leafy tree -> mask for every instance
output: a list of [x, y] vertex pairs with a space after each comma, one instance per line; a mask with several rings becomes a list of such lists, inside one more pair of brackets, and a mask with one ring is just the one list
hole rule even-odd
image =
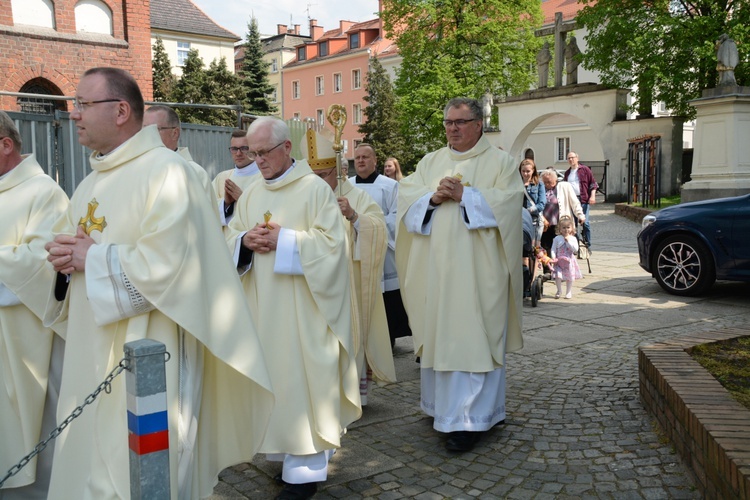
[[[182, 75], [176, 84], [174, 90], [174, 97], [175, 101], [185, 103], [206, 104], [208, 100], [204, 93], [204, 89], [206, 85], [207, 76], [203, 61], [196, 49], [190, 49], [182, 69]], [[191, 123], [206, 123], [207, 116], [211, 113], [207, 110], [199, 108], [178, 108], [177, 111], [181, 121]]]
[[378, 159], [380, 165], [390, 156], [397, 157], [403, 168], [414, 163], [414, 158], [409, 157], [409, 153], [404, 137], [400, 134], [398, 114], [396, 107], [396, 96], [389, 76], [378, 59], [372, 58], [365, 88], [367, 95], [363, 98], [369, 104], [364, 110], [366, 120], [359, 126], [358, 130], [364, 137], [364, 141], [373, 145]]
[[161, 37], [157, 37], [156, 41], [153, 46], [152, 70], [153, 80], [153, 97], [154, 101], [168, 102], [172, 98], [172, 94], [176, 80], [172, 72], [172, 67], [167, 53], [164, 47]]
[[388, 37], [396, 42], [403, 59], [395, 84], [402, 131], [417, 157], [444, 145], [445, 141], [442, 110], [449, 99], [461, 96], [479, 98], [489, 90], [493, 95], [507, 96], [528, 90], [535, 79], [532, 70], [541, 41], [534, 36], [534, 29], [543, 22], [539, 0], [477, 0], [470, 2], [462, 0], [384, 0], [381, 14]]
[[[588, 4], [578, 13], [577, 20], [590, 32], [586, 37], [588, 48], [581, 58], [586, 67], [600, 72], [603, 84], [624, 88], [638, 87], [633, 96], [640, 111], [650, 110], [651, 101], [662, 101], [669, 109], [688, 118], [695, 117], [695, 110], [687, 102], [700, 96], [703, 89], [715, 87], [718, 81], [716, 67], [715, 42], [723, 32], [735, 40], [747, 40], [750, 33], [750, 4], [744, 0], [609, 0], [583, 0]], [[737, 43], [741, 62], [735, 70], [738, 85], [750, 85], [750, 45]]]
[[[212, 104], [234, 105], [240, 102], [244, 96], [244, 89], [240, 78], [229, 70], [226, 59], [227, 58], [223, 57], [218, 62], [215, 60], [211, 63], [206, 73], [206, 78], [204, 82], [203, 91], [205, 102]], [[235, 126], [237, 123], [237, 115], [236, 111], [226, 110], [212, 110], [204, 123], [212, 125]]]
[[243, 102], [249, 112], [257, 114], [274, 114], [277, 110], [268, 96], [273, 90], [273, 86], [269, 84], [268, 73], [270, 64], [263, 59], [264, 52], [261, 42], [257, 19], [253, 16], [249, 22], [244, 47], [244, 56], [242, 66], [239, 73], [246, 96]]

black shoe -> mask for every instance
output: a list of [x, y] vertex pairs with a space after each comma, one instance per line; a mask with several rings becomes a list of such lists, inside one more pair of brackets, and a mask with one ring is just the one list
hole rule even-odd
[[280, 494], [275, 498], [278, 500], [305, 500], [313, 497], [317, 490], [317, 483], [313, 482], [312, 483], [290, 484], [286, 483]]
[[447, 451], [464, 452], [471, 451], [478, 442], [481, 434], [480, 432], [462, 431], [450, 432], [445, 446]]

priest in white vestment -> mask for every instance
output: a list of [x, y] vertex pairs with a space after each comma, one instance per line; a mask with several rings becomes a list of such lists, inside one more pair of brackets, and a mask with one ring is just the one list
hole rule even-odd
[[[193, 160], [192, 156], [188, 148], [178, 146], [181, 135], [181, 123], [177, 114], [171, 107], [165, 105], [155, 104], [146, 109], [143, 122], [143, 127], [155, 125], [163, 142], [165, 147], [176, 152], [185, 159], [187, 163], [194, 171], [200, 180], [212, 204], [216, 205], [213, 201], [215, 197], [212, 183], [208, 174], [204, 168]], [[218, 205], [216, 214], [219, 216]]]
[[425, 156], [419, 163], [415, 172], [400, 182], [398, 207], [399, 219], [396, 247], [397, 266], [402, 285], [404, 301], [412, 326], [416, 354], [421, 357], [421, 407], [427, 414], [434, 417], [434, 429], [447, 435], [446, 448], [452, 451], [469, 451], [478, 441], [481, 433], [505, 420], [505, 354], [522, 348], [522, 231], [519, 210], [523, 196], [523, 186], [511, 156], [495, 147], [482, 135], [482, 107], [475, 99], [452, 99], [445, 108], [444, 121], [448, 146]]
[[[53, 223], [67, 208], [68, 196], [43, 170], [33, 154], [21, 156], [21, 137], [11, 118], [0, 110], [0, 202], [3, 212], [0, 222], [0, 388], [0, 478], [29, 453], [55, 426], [55, 413], [61, 373], [64, 340], [42, 324], [49, 286], [55, 274], [46, 259], [45, 243], [49, 240]], [[15, 475], [7, 479], [0, 490], [0, 499], [46, 499], [54, 442]], [[57, 332], [65, 334], [61, 324]]]
[[308, 164], [317, 175], [329, 184], [334, 191], [346, 226], [351, 265], [352, 320], [357, 339], [357, 364], [359, 376], [361, 406], [367, 405], [370, 386], [373, 380], [380, 386], [397, 381], [389, 336], [388, 325], [381, 287], [381, 280], [388, 241], [388, 231], [382, 210], [369, 194], [347, 182], [344, 174], [337, 171], [337, 162], [332, 142], [309, 128], [305, 135], [303, 148], [306, 152]]
[[229, 149], [235, 164], [234, 168], [222, 171], [217, 174], [212, 183], [215, 197], [218, 201], [218, 206], [222, 226], [226, 236], [227, 232], [226, 227], [233, 216], [235, 203], [252, 182], [260, 178], [258, 167], [250, 151], [245, 130], [237, 129], [232, 131]]
[[[57, 417], [64, 420], [102, 381], [122, 358], [125, 342], [147, 338], [162, 342], [172, 357], [166, 367], [171, 498], [188, 499], [210, 497], [221, 469], [251, 460], [262, 441], [274, 400], [262, 350], [213, 209], [197, 176], [178, 154], [164, 147], [155, 126], [142, 129], [144, 103], [136, 81], [125, 71], [113, 68], [88, 69], [79, 82], [71, 118], [75, 121], [80, 143], [93, 150], [90, 160], [92, 171], [76, 189], [67, 212], [53, 226], [54, 240], [46, 245], [50, 261], [58, 272], [71, 277], [67, 289], [58, 282], [51, 294], [45, 317], [47, 324], [68, 320], [64, 369]], [[49, 499], [130, 498], [128, 431], [124, 374], [112, 381], [110, 394], [102, 393], [66, 429], [56, 442]]]
[[404, 307], [401, 295], [398, 275], [395, 260], [395, 241], [397, 212], [398, 182], [378, 172], [376, 154], [372, 145], [365, 143], [360, 143], [355, 150], [355, 159], [354, 163], [357, 175], [348, 179], [351, 184], [368, 193], [380, 207], [385, 217], [388, 233], [388, 247], [385, 260], [382, 284], [383, 295], [388, 323], [391, 346], [393, 347], [397, 338], [408, 336], [412, 335], [407, 314]]
[[305, 160], [295, 160], [290, 156], [292, 145], [288, 128], [284, 122], [272, 117], [260, 117], [248, 128], [248, 142], [263, 178], [248, 187], [236, 204], [227, 240], [236, 262], [265, 354], [277, 402], [261, 449], [271, 460], [283, 460], [281, 478], [286, 484], [278, 498], [308, 498], [316, 492], [318, 483], [326, 480], [329, 460], [334, 450], [341, 446], [341, 435], [349, 424], [361, 417], [357, 370], [355, 361], [356, 341], [352, 334], [349, 259], [344, 221], [331, 188], [314, 174]]

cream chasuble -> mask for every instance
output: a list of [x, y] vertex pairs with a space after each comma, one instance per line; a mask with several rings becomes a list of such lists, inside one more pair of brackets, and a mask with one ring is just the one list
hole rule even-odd
[[217, 217], [219, 216], [218, 207], [214, 201], [215, 195], [213, 185], [207, 171], [201, 166], [194, 161], [187, 147], [181, 147], [177, 149], [177, 153], [184, 159], [185, 159], [190, 166], [194, 171], [199, 179], [209, 199], [216, 210]]
[[[503, 365], [504, 353], [521, 349], [522, 293], [522, 240], [521, 217], [515, 207], [521, 206], [523, 186], [511, 156], [496, 149], [482, 136], [474, 148], [460, 155], [447, 148], [426, 155], [419, 163], [415, 172], [400, 182], [399, 187], [396, 257], [404, 304], [408, 314], [414, 337], [415, 353], [421, 357], [421, 367], [441, 371], [489, 372]], [[466, 225], [462, 209], [457, 202], [449, 200], [436, 207], [431, 216], [431, 233], [426, 235], [407, 232], [402, 221], [412, 205], [425, 195], [434, 192], [442, 178], [461, 174], [463, 183], [477, 190], [492, 210], [498, 226], [469, 230]]]
[[[64, 418], [91, 393], [123, 356], [124, 343], [146, 337], [164, 343], [172, 359], [166, 365], [172, 498], [176, 498], [181, 488], [188, 498], [204, 498], [211, 495], [219, 472], [230, 465], [251, 460], [262, 440], [274, 400], [260, 344], [213, 210], [197, 177], [178, 154], [163, 147], [155, 127], [147, 127], [109, 154], [100, 158], [95, 151], [90, 158], [93, 172], [83, 180], [72, 197], [69, 211], [55, 224], [54, 233], [73, 234], [82, 218], [100, 224], [89, 235], [100, 245], [115, 245], [124, 277], [155, 309], [103, 325], [95, 325], [84, 273], [73, 273], [65, 301], [59, 303], [51, 296], [46, 321], [69, 319], [64, 369], [57, 419]], [[125, 379], [123, 374], [112, 383], [112, 394], [103, 394], [57, 439], [49, 498], [72, 499], [129, 498], [129, 479]], [[185, 449], [185, 436], [178, 435], [180, 376], [180, 336], [196, 339], [203, 355], [202, 398], [197, 403], [197, 433], [191, 449]], [[177, 484], [177, 465], [183, 453], [193, 453], [189, 484]], [[87, 262], [93, 258], [90, 250]]]
[[[0, 179], [0, 202], [3, 212], [0, 222], [0, 283], [14, 294], [20, 303], [0, 308], [0, 473], [4, 476], [6, 471], [32, 450], [41, 438], [40, 434], [53, 338], [52, 330], [43, 326], [41, 319], [43, 315], [50, 284], [56, 274], [46, 260], [47, 253], [43, 246], [50, 240], [53, 222], [67, 209], [68, 201], [66, 194], [39, 166], [33, 155], [27, 155], [20, 164]], [[35, 482], [36, 457], [28, 465], [4, 484], [4, 488], [15, 488]]]
[[264, 220], [264, 214], [270, 212], [272, 222], [294, 232], [304, 275], [275, 274], [274, 267], [278, 252], [253, 253], [251, 269], [242, 276], [242, 284], [261, 339], [277, 400], [261, 450], [266, 453], [309, 455], [340, 446], [340, 437], [346, 426], [361, 416], [355, 355], [356, 343], [352, 336], [349, 267], [344, 221], [330, 186], [313, 174], [306, 161], [300, 160], [283, 178], [271, 184], [262, 179], [251, 184], [236, 203], [227, 241], [232, 252], [236, 247], [237, 237]]
[[[243, 193], [251, 183], [262, 178], [256, 163], [254, 162], [244, 167], [229, 169], [218, 173], [212, 183], [212, 188], [216, 199], [218, 203], [217, 207], [220, 213], [220, 218], [223, 226], [227, 226], [229, 222], [225, 219], [224, 212], [225, 180], [230, 179], [242, 189]], [[224, 235], [229, 234], [225, 228]]]
[[[388, 231], [382, 209], [369, 194], [347, 182], [340, 182], [341, 196], [345, 197], [358, 215], [357, 222], [358, 232], [352, 223], [344, 219], [348, 230], [349, 247], [352, 258], [352, 294], [357, 314], [353, 314], [353, 320], [357, 321], [360, 341], [357, 354], [358, 366], [362, 366], [364, 360], [372, 372], [373, 380], [381, 384], [395, 382], [396, 377], [384, 304], [381, 288], [381, 278], [388, 241]], [[360, 373], [360, 379], [366, 374]]]

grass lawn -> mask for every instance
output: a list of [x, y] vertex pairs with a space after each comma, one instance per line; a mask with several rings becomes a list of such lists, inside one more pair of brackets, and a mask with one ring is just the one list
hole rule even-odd
[[729, 391], [732, 396], [746, 408], [750, 409], [750, 337], [742, 337], [726, 341], [699, 345], [690, 350], [690, 355], [708, 371]]

